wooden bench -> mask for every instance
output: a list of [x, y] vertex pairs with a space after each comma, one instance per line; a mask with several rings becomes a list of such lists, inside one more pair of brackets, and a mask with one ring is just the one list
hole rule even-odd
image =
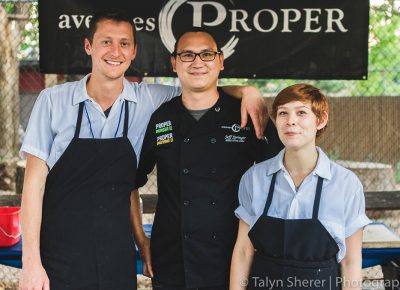
[[[382, 191], [378, 192], [365, 192], [366, 204], [366, 210], [393, 210], [400, 209], [400, 191]], [[157, 199], [157, 194], [142, 194], [141, 196], [143, 203], [143, 213], [154, 213], [156, 209]], [[1, 205], [1, 199], [0, 202]]]
[[[382, 191], [378, 192], [365, 192], [366, 204], [366, 210], [395, 210], [400, 209], [400, 191]], [[141, 196], [143, 203], [143, 213], [154, 213], [156, 209], [157, 199], [157, 194], [142, 194]], [[21, 194], [0, 194], [0, 206], [19, 206], [21, 202]]]

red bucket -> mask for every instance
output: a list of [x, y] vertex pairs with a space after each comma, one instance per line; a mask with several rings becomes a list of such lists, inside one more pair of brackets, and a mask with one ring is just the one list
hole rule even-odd
[[6, 247], [14, 245], [20, 241], [20, 235], [21, 237], [20, 228], [20, 218], [19, 218], [21, 210], [20, 207], [0, 207], [0, 247]]

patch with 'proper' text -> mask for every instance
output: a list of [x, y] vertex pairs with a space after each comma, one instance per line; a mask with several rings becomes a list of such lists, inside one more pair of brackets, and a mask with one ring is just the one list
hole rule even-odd
[[172, 124], [170, 120], [167, 121], [159, 123], [157, 123], [155, 127], [155, 133], [158, 134], [162, 134], [158, 136], [157, 137], [157, 145], [160, 145], [173, 142], [173, 133], [171, 132], [173, 128], [172, 129]]

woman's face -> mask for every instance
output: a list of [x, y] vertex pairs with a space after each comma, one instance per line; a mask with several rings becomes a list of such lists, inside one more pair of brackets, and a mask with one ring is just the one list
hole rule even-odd
[[280, 139], [287, 149], [297, 150], [311, 146], [315, 146], [316, 135], [317, 131], [325, 126], [327, 122], [327, 115], [322, 120], [318, 120], [311, 107], [311, 102], [292, 101], [278, 107], [276, 119], [276, 125]]

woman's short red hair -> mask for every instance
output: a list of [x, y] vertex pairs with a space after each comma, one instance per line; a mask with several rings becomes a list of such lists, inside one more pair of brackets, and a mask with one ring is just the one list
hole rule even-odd
[[[311, 109], [318, 119], [322, 119], [325, 112], [328, 116], [329, 110], [328, 98], [317, 88], [313, 86], [306, 84], [296, 84], [288, 87], [279, 92], [274, 101], [272, 107], [272, 117], [275, 121], [277, 115], [278, 107], [293, 101], [299, 101], [304, 103], [309, 102], [311, 103]], [[327, 126], [317, 131], [317, 137], [320, 136]]]

